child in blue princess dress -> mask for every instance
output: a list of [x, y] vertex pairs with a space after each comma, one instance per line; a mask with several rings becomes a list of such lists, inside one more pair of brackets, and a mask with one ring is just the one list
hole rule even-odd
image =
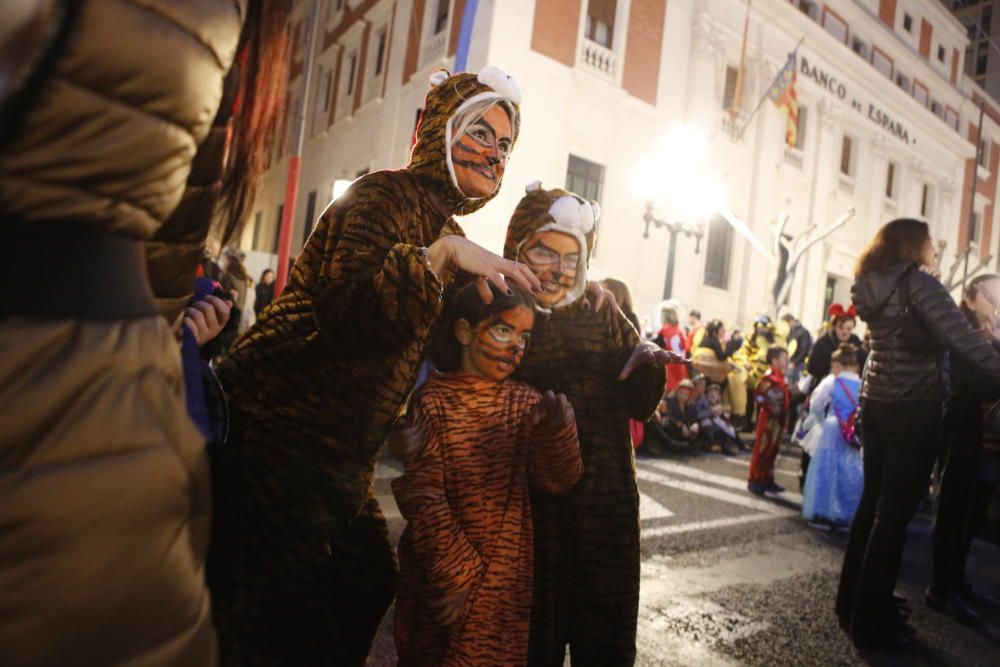
[[848, 342], [832, 354], [831, 372], [817, 387], [810, 400], [810, 411], [815, 419], [818, 439], [804, 486], [802, 514], [812, 527], [825, 530], [846, 528], [854, 516], [861, 498], [863, 483], [863, 466], [860, 448], [860, 440], [855, 433], [855, 424], [858, 414], [858, 400], [861, 381], [859, 376], [860, 358], [859, 350]]

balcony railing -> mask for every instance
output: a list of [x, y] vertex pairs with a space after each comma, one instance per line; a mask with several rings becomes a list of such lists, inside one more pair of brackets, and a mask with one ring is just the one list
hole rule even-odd
[[612, 81], [617, 81], [617, 74], [618, 60], [615, 52], [587, 38], [582, 38], [578, 62], [578, 66], [592, 73]]
[[721, 113], [720, 127], [724, 134], [729, 138], [732, 143], [742, 143], [743, 135], [746, 129], [746, 124], [749, 117], [749, 113], [742, 109], [738, 109], [734, 115], [724, 109]]
[[798, 169], [802, 169], [803, 159], [803, 154], [801, 150], [793, 147], [786, 147], [784, 153], [784, 162]]
[[442, 30], [441, 32], [433, 36], [426, 41], [421, 52], [421, 67], [431, 66], [439, 63], [446, 56], [446, 50], [448, 34], [448, 30]]

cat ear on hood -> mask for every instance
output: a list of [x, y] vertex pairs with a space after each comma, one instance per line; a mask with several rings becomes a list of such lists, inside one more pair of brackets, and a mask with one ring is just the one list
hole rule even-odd
[[481, 69], [477, 76], [477, 80], [482, 84], [489, 87], [494, 91], [516, 105], [522, 104], [522, 90], [520, 85], [517, 80], [498, 67], [489, 65]]
[[452, 75], [444, 68], [440, 68], [433, 71], [429, 76], [429, 82], [431, 87], [436, 87], [440, 85]]

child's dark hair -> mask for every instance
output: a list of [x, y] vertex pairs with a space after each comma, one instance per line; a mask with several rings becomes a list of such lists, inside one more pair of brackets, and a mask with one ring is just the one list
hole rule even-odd
[[787, 351], [785, 348], [778, 346], [771, 346], [767, 348], [766, 356], [766, 360], [767, 364], [771, 364], [782, 355], [787, 355]]
[[459, 319], [465, 319], [474, 327], [485, 320], [494, 318], [503, 312], [519, 307], [524, 307], [534, 311], [535, 301], [532, 296], [512, 282], [507, 283], [513, 294], [508, 295], [490, 283], [493, 300], [491, 304], [484, 304], [475, 284], [468, 284], [456, 292], [447, 302], [436, 333], [430, 347], [430, 358], [437, 370], [444, 372], [455, 372], [461, 367], [462, 353], [462, 346], [455, 335], [455, 326]]
[[831, 362], [836, 363], [846, 368], [855, 368], [860, 366], [860, 357], [858, 348], [854, 345], [850, 343], [843, 343], [831, 356]]

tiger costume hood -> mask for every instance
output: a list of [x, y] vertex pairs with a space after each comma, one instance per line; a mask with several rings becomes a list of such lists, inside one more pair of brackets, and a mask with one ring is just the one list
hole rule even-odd
[[522, 246], [535, 232], [558, 231], [573, 237], [578, 241], [581, 251], [574, 285], [556, 306], [561, 307], [575, 302], [585, 293], [587, 282], [587, 267], [596, 239], [596, 223], [600, 216], [600, 205], [595, 201], [588, 201], [573, 193], [559, 188], [548, 190], [543, 189], [539, 180], [526, 185], [526, 194], [517, 205], [509, 223], [503, 254], [506, 259], [517, 261]]
[[522, 98], [522, 91], [517, 81], [497, 66], [486, 66], [478, 73], [462, 73], [451, 75], [445, 70], [434, 71], [430, 77], [431, 88], [426, 95], [424, 109], [416, 131], [416, 141], [412, 149], [407, 170], [431, 180], [440, 186], [439, 191], [451, 213], [464, 216], [481, 208], [499, 193], [500, 183], [492, 194], [478, 198], [467, 197], [459, 188], [455, 178], [450, 148], [455, 117], [473, 105], [491, 101], [504, 107], [510, 116], [512, 132], [512, 145], [517, 140], [520, 122], [519, 106]]

